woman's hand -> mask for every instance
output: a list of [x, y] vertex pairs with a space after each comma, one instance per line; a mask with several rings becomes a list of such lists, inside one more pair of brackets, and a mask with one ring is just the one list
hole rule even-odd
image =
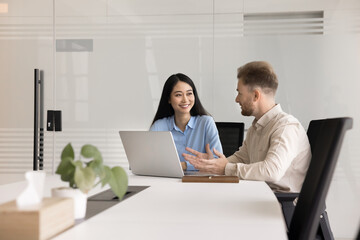
[[185, 171], [187, 170], [187, 163], [185, 162], [181, 162], [182, 170]]

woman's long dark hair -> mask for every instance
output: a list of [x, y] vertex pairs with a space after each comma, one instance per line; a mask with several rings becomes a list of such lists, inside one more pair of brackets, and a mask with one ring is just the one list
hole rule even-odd
[[193, 91], [194, 97], [195, 97], [195, 101], [194, 105], [190, 111], [191, 116], [202, 115], [209, 115], [209, 113], [204, 109], [198, 96], [197, 91], [193, 82], [189, 77], [181, 73], [176, 73], [178, 74], [171, 75], [167, 80], [164, 85], [161, 97], [157, 111], [153, 120], [152, 124], [159, 119], [160, 119], [174, 115], [174, 111], [169, 101], [171, 93], [175, 85], [180, 81], [184, 82], [190, 85]]

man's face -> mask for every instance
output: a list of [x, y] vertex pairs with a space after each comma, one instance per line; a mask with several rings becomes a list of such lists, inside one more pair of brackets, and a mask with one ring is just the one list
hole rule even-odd
[[240, 105], [242, 110], [241, 113], [244, 116], [252, 116], [254, 112], [254, 104], [252, 100], [253, 100], [253, 91], [249, 91], [249, 88], [243, 84], [242, 78], [238, 80], [237, 91], [238, 93], [236, 98], [235, 101]]

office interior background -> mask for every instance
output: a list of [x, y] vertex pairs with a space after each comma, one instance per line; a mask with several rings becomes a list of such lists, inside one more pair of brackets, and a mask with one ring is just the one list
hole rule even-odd
[[0, 0], [0, 184], [12, 180], [11, 176], [22, 176], [25, 171], [32, 170], [33, 140], [34, 68], [44, 70], [44, 87], [45, 119], [47, 110], [62, 110], [62, 132], [45, 131], [44, 144], [44, 170], [51, 175], [59, 162], [62, 148], [70, 141], [78, 152], [81, 145], [88, 143], [96, 145], [102, 153], [105, 163], [111, 166], [119, 165], [128, 168], [127, 159], [118, 134], [118, 130], [148, 130], [155, 113], [164, 83], [171, 74], [180, 72], [188, 75], [196, 84], [202, 103], [216, 121], [244, 122], [248, 129], [253, 118], [241, 116], [239, 105], [235, 103], [238, 67], [250, 61], [265, 60], [272, 64], [279, 78], [279, 87], [276, 99], [285, 111], [297, 117], [306, 129], [311, 119], [349, 116], [354, 118], [354, 128], [347, 133], [327, 198], [327, 209], [332, 229], [336, 239], [353, 239], [358, 229], [360, 216], [360, 110], [360, 0], [353, 0], [145, 0]]

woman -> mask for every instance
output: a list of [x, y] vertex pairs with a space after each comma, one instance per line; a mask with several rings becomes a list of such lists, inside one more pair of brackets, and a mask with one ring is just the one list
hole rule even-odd
[[194, 83], [189, 77], [181, 73], [172, 75], [168, 78], [164, 85], [158, 109], [155, 115], [150, 131], [171, 131], [175, 142], [183, 170], [196, 170], [193, 165], [192, 165], [183, 158], [182, 153], [186, 152], [185, 147], [189, 147], [201, 152], [206, 152], [205, 145], [210, 144], [210, 149], [214, 148], [222, 153], [222, 148], [215, 123], [212, 118], [203, 107], [198, 96]]

